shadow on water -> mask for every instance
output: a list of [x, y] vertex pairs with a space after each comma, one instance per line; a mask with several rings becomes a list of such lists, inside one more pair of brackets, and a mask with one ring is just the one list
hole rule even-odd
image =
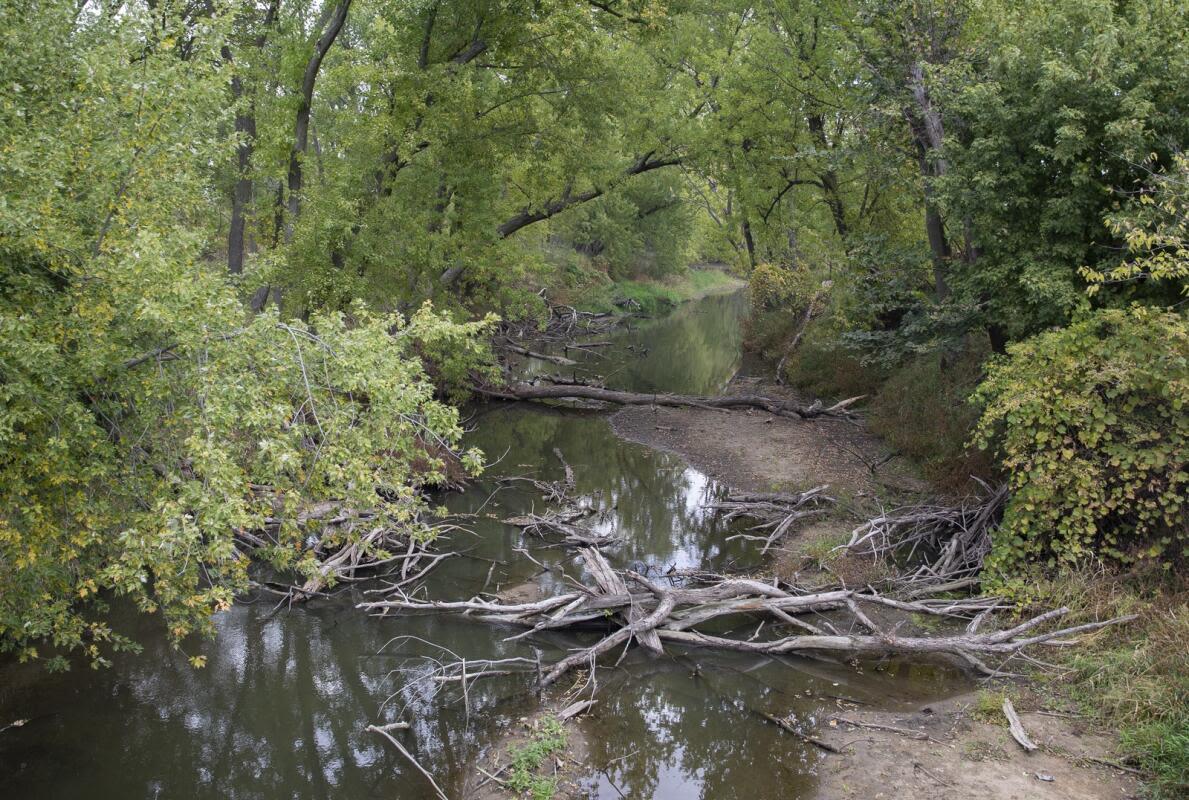
[[[16, 798], [432, 798], [426, 782], [381, 739], [363, 730], [370, 722], [410, 721], [411, 730], [394, 732], [453, 797], [460, 797], [477, 760], [537, 704], [524, 677], [499, 678], [472, 683], [463, 704], [458, 688], [443, 689], [427, 678], [436, 658], [488, 659], [515, 656], [548, 661], [585, 640], [571, 635], [544, 635], [508, 643], [510, 631], [447, 616], [367, 617], [354, 609], [364, 587], [301, 608], [275, 611], [269, 596], [241, 604], [220, 617], [216, 641], [191, 646], [209, 659], [205, 669], [193, 670], [165, 641], [158, 621], [121, 613], [121, 628], [146, 645], [143, 654], [118, 656], [113, 669], [48, 675], [34, 665], [0, 665], [0, 724], [28, 717], [26, 726], [0, 734], [0, 796]], [[888, 708], [919, 702], [961, 689], [962, 678], [949, 670], [894, 662], [853, 666], [820, 661], [674, 651], [658, 658], [633, 650], [617, 668], [600, 673], [599, 705], [580, 725], [588, 747], [585, 790], [590, 797], [783, 798], [808, 796], [818, 755], [760, 718], [757, 712], [795, 713], [810, 723], [843, 697]], [[480, 482], [444, 499], [453, 512], [473, 514], [472, 535], [456, 534], [442, 547], [466, 552], [442, 564], [425, 589], [428, 596], [451, 600], [530, 584], [545, 592], [560, 591], [563, 571], [581, 580], [582, 570], [571, 552], [525, 535], [499, 520], [545, 507], [539, 495], [497, 478], [522, 475], [555, 480], [563, 469], [553, 449], [559, 449], [576, 471], [579, 492], [595, 510], [593, 525], [616, 532], [624, 542], [607, 553], [617, 565], [725, 568], [755, 566], [754, 547], [724, 541], [729, 532], [702, 508], [723, 488], [674, 456], [618, 440], [601, 414], [524, 405], [483, 407], [468, 438], [499, 462]], [[717, 392], [730, 380], [740, 361], [739, 324], [747, 302], [735, 294], [690, 303], [665, 318], [637, 323], [591, 365], [614, 386], [642, 391]], [[526, 547], [545, 569], [515, 551]]]

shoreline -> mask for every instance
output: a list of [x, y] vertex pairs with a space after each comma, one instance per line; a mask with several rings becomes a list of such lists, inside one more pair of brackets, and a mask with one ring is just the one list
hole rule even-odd
[[[1045, 710], [1043, 698], [1032, 693], [1032, 681], [1025, 680], [994, 687], [1027, 698], [1016, 701], [1025, 725], [1041, 749], [1027, 754], [1013, 741], [1000, 711], [985, 712], [987, 690], [978, 690], [935, 702], [910, 712], [886, 712], [839, 705], [838, 717], [861, 725], [823, 719], [813, 733], [846, 753], [828, 754], [819, 767], [815, 800], [865, 800], [909, 796], [931, 800], [1025, 800], [1104, 800], [1139, 797], [1141, 785], [1131, 773], [1101, 764], [1113, 760], [1114, 736], [1093, 730], [1088, 720]], [[932, 489], [902, 458], [881, 463], [888, 447], [863, 424], [828, 418], [798, 421], [757, 411], [731, 412], [700, 408], [652, 408], [636, 406], [622, 408], [607, 418], [612, 430], [620, 438], [680, 456], [689, 465], [732, 488], [745, 491], [780, 491], [830, 483], [842, 501], [838, 512], [791, 535], [788, 550], [771, 561], [766, 571], [788, 576], [803, 566], [804, 550], [819, 542], [826, 546], [852, 529], [851, 516], [878, 497], [927, 495]], [[793, 400], [794, 393], [752, 377], [736, 377], [728, 385]]]

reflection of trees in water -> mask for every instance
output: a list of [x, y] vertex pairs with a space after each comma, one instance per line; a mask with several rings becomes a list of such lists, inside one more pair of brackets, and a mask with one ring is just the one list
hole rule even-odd
[[771, 685], [735, 668], [716, 669], [713, 655], [705, 660], [705, 671], [696, 676], [672, 661], [634, 670], [630, 677], [605, 688], [598, 719], [587, 723], [592, 733], [591, 764], [598, 766], [615, 763], [608, 776], [627, 796], [660, 798], [679, 797], [766, 799], [803, 796], [813, 780], [809, 770], [817, 755], [764, 721], [753, 710], [788, 710], [799, 707], [807, 711], [812, 707], [800, 694], [816, 682], [792, 669], [773, 674]]
[[[558, 448], [575, 470], [579, 494], [599, 512], [584, 522], [602, 529], [614, 529], [624, 537], [625, 543], [608, 551], [613, 560], [634, 560], [660, 564], [714, 564], [724, 548], [725, 529], [702, 507], [715, 496], [718, 486], [699, 472], [686, 468], [680, 458], [623, 441], [614, 435], [604, 416], [519, 406], [489, 414], [470, 442], [485, 449], [491, 458], [503, 458], [493, 471], [498, 475], [532, 474], [541, 479], [556, 479], [562, 475], [562, 466], [553, 451]], [[500, 516], [543, 510], [546, 506], [538, 495], [514, 486], [503, 489], [498, 496]], [[496, 484], [490, 478], [450, 503], [458, 511], [477, 509]], [[523, 464], [541, 465], [538, 469], [524, 468]]]
[[[624, 366], [608, 381], [608, 385], [635, 391], [659, 391], [697, 394], [718, 392], [733, 375], [741, 358], [742, 346], [742, 320], [747, 308], [746, 297], [741, 293], [709, 297], [696, 303], [685, 304], [666, 317], [645, 322], [623, 336], [624, 340], [648, 350], [642, 357], [630, 352], [618, 352]], [[608, 374], [621, 365], [602, 366], [595, 364], [593, 370]]]
[[[514, 649], [497, 640], [507, 632], [442, 617], [380, 621], [363, 617], [345, 603], [268, 616], [269, 606], [237, 608], [222, 620], [218, 640], [200, 649], [209, 657], [205, 670], [195, 670], [146, 624], [139, 633], [146, 646], [142, 655], [123, 657], [112, 670], [86, 671], [34, 692], [27, 702], [56, 712], [54, 720], [22, 731], [23, 759], [39, 761], [12, 781], [8, 762], [0, 772], [5, 796], [245, 798], [306, 797], [433, 797], [410, 766], [365, 728], [401, 679], [389, 673], [409, 657], [438, 653], [438, 648], [409, 640], [375, 655], [392, 635], [412, 633], [466, 653], [497, 653]], [[412, 697], [406, 718], [415, 722], [413, 731], [397, 734], [443, 785], [459, 791], [480, 745], [493, 739], [496, 727], [523, 713], [528, 701], [521, 684], [486, 680], [469, 688], [470, 719], [447, 697]], [[71, 763], [72, 770], [57, 770], [59, 763]]]

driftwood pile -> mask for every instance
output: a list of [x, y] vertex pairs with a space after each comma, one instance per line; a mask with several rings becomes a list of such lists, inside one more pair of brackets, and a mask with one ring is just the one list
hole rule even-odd
[[765, 554], [788, 534], [798, 522], [806, 518], [826, 513], [835, 502], [834, 498], [825, 495], [828, 485], [822, 485], [801, 493], [762, 493], [730, 492], [726, 499], [706, 506], [723, 514], [723, 522], [742, 517], [754, 519], [758, 522], [748, 531], [767, 531], [762, 535], [743, 533], [728, 537], [728, 541], [738, 539], [764, 542], [760, 553]]
[[897, 588], [913, 596], [963, 589], [976, 585], [985, 560], [992, 547], [992, 535], [1001, 518], [1009, 494], [1006, 485], [996, 488], [983, 484], [987, 494], [957, 506], [936, 503], [904, 507], [876, 516], [854, 530], [849, 541], [841, 549], [907, 565], [895, 581]]
[[[544, 689], [576, 667], [594, 668], [600, 655], [634, 643], [659, 654], [665, 645], [713, 648], [763, 654], [830, 653], [843, 656], [936, 655], [958, 659], [985, 675], [1005, 675], [1001, 668], [987, 663], [996, 658], [1004, 660], [1029, 647], [1125, 621], [1130, 617], [1038, 632], [1044, 626], [1069, 613], [1066, 607], [1050, 611], [1005, 629], [982, 632], [981, 627], [993, 610], [1004, 607], [994, 599], [901, 601], [874, 592], [841, 589], [803, 594], [747, 578], [725, 578], [708, 585], [689, 586], [651, 580], [635, 572], [615, 570], [597, 550], [585, 547], [581, 552], [593, 585], [534, 602], [507, 603], [479, 598], [462, 601], [434, 601], [402, 596], [361, 604], [359, 608], [384, 614], [395, 610], [458, 613], [482, 622], [526, 628], [526, 635], [553, 630], [598, 630], [604, 634], [595, 644], [576, 650], [540, 672], [537, 684]], [[899, 625], [881, 624], [872, 618], [887, 609], [970, 621], [963, 630], [949, 634], [926, 636], [899, 635]], [[758, 620], [759, 626], [750, 638], [733, 638], [705, 628], [726, 618]]]
[[[548, 318], [542, 328], [535, 321], [503, 322], [498, 328], [494, 343], [496, 348], [563, 366], [575, 366], [578, 362], [568, 357], [570, 350], [591, 354], [612, 343], [605, 341], [584, 340], [584, 338], [607, 333], [622, 323], [628, 316], [580, 311], [571, 306], [563, 305], [550, 305]], [[522, 345], [526, 340], [541, 345], [561, 345], [566, 351], [565, 355], [546, 353]]]
[[505, 518], [503, 523], [522, 528], [527, 533], [540, 536], [560, 535], [562, 544], [579, 547], [599, 547], [614, 544], [621, 540], [614, 531], [599, 531], [577, 523], [594, 514], [596, 510], [575, 497], [576, 483], [575, 472], [556, 447], [553, 452], [562, 463], [564, 470], [564, 479], [556, 481], [542, 481], [529, 478], [505, 478], [505, 482], [515, 480], [528, 482], [541, 492], [546, 501], [560, 504], [562, 508], [541, 514], [533, 513]]

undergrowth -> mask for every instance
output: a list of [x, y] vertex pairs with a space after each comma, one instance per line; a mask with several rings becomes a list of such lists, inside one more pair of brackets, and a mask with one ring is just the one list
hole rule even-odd
[[1039, 594], [1045, 607], [1069, 606], [1071, 624], [1131, 614], [1139, 615], [1136, 620], [1081, 637], [1077, 646], [1056, 651], [1064, 671], [1052, 679], [1055, 687], [1075, 701], [1082, 712], [1119, 733], [1123, 757], [1147, 773], [1150, 796], [1162, 800], [1189, 797], [1189, 646], [1189, 583], [1184, 576], [1172, 577], [1158, 570], [1116, 575], [1101, 569], [1066, 573], [1041, 583]]
[[[969, 445], [980, 410], [968, 401], [982, 376], [981, 366], [987, 354], [984, 347], [973, 345], [964, 355], [943, 365], [937, 354], [922, 355], [892, 370], [863, 364], [854, 352], [838, 344], [828, 330], [811, 325], [796, 353], [785, 364], [785, 381], [808, 395], [830, 401], [865, 394], [865, 413], [872, 430], [884, 439], [892, 449], [920, 466], [926, 478], [944, 490], [957, 493], [970, 489], [970, 476], [989, 477], [994, 469], [989, 454]], [[759, 344], [765, 336], [776, 335], [759, 324], [752, 327], [752, 344]]]
[[[1019, 597], [1035, 605], [1021, 613], [1069, 606], [1068, 625], [1137, 614], [1137, 620], [1080, 636], [1075, 647], [1055, 648], [1045, 657], [1060, 668], [1042, 681], [1062, 698], [1077, 705], [1081, 713], [1118, 734], [1120, 758], [1144, 772], [1147, 795], [1154, 800], [1189, 798], [1189, 578], [1182, 559], [1173, 559], [1169, 569], [1152, 568], [1115, 573], [1104, 567], [1071, 569], [1029, 582], [1029, 591]], [[923, 355], [891, 370], [863, 365], [853, 352], [838, 345], [826, 326], [810, 326], [797, 352], [786, 362], [785, 379], [804, 393], [827, 400], [866, 394], [865, 414], [873, 431], [903, 455], [919, 464], [927, 478], [944, 490], [956, 492], [969, 488], [969, 476], [991, 477], [995, 466], [989, 454], [969, 446], [981, 409], [968, 400], [983, 377], [983, 365], [988, 355], [986, 345], [969, 347], [966, 355], [943, 365], [937, 355]], [[775, 363], [792, 329], [791, 316], [765, 315], [750, 325], [748, 344]], [[1001, 719], [1002, 694], [984, 693], [971, 713], [989, 719]], [[825, 557], [824, 544], [804, 555]]]
[[627, 306], [637, 306], [636, 310], [646, 314], [655, 314], [708, 293], [729, 289], [738, 283], [736, 279], [720, 269], [699, 269], [691, 268], [675, 276], [661, 280], [640, 279], [615, 282], [598, 285], [574, 297], [572, 302], [582, 309], [595, 312], [622, 311]]

